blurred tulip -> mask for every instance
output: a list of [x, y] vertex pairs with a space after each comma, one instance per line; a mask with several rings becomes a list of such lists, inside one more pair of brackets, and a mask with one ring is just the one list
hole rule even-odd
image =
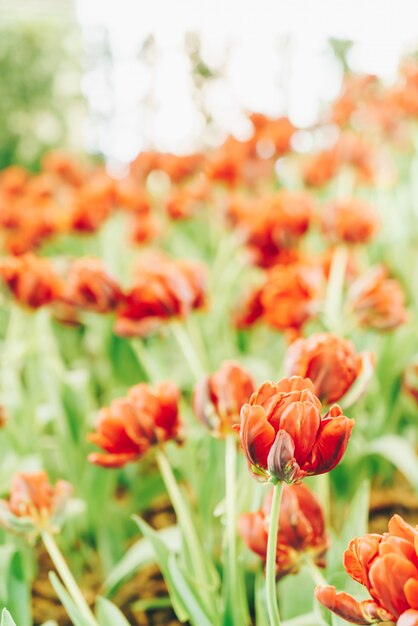
[[[318, 333], [310, 336], [306, 339], [300, 338], [290, 345], [285, 356], [285, 372], [287, 376], [299, 376], [310, 379], [313, 383], [316, 395], [326, 404], [330, 404], [339, 400], [343, 397], [357, 379], [363, 368], [363, 362], [365, 358], [371, 358], [369, 353], [356, 354], [354, 345], [349, 341], [330, 333]], [[361, 392], [365, 390], [368, 380], [363, 380], [364, 384]]]
[[243, 449], [248, 461], [250, 471], [262, 481], [294, 483], [300, 482], [305, 476], [325, 473], [337, 466], [345, 451], [355, 421], [343, 416], [339, 405], [333, 405], [323, 418], [321, 415], [321, 404], [315, 393], [314, 386], [310, 380], [296, 376], [282, 379], [278, 383], [266, 382], [252, 395], [248, 404], [243, 405], [241, 412], [240, 434]]
[[92, 258], [82, 258], [75, 261], [71, 264], [66, 283], [64, 295], [64, 300], [72, 305], [88, 311], [93, 311], [97, 313], [108, 313], [115, 310], [122, 297], [122, 293], [120, 287], [114, 279], [110, 277], [100, 259]]
[[168, 440], [177, 438], [180, 426], [178, 414], [179, 391], [175, 385], [167, 382], [151, 387], [146, 384], [139, 384], [131, 388], [126, 398], [120, 398], [113, 401], [110, 407], [101, 409], [96, 432], [92, 433], [88, 436], [89, 441], [102, 448], [105, 453], [91, 453], [88, 458], [90, 462], [105, 467], [120, 467], [143, 456], [151, 447], [162, 444]]
[[369, 328], [380, 330], [392, 330], [405, 323], [408, 317], [405, 305], [405, 297], [400, 285], [395, 279], [388, 278], [387, 270], [381, 266], [371, 268], [351, 285], [348, 294], [348, 308], [355, 316], [360, 325]]
[[10, 497], [8, 501], [0, 500], [0, 522], [7, 530], [20, 534], [25, 534], [30, 539], [35, 538], [37, 534], [45, 530], [49, 532], [57, 532], [61, 526], [64, 511], [72, 492], [72, 486], [65, 481], [58, 481], [54, 487], [50, 485], [47, 474], [42, 471], [34, 473], [18, 473], [13, 476]]
[[19, 304], [35, 309], [49, 304], [61, 297], [63, 289], [63, 284], [61, 280], [55, 272], [52, 265], [48, 259], [37, 257], [29, 253], [18, 257], [5, 257], [0, 260], [0, 278], [8, 287]]
[[339, 200], [327, 205], [323, 208], [322, 221], [322, 227], [325, 234], [335, 243], [362, 244], [368, 243], [373, 237], [377, 231], [379, 226], [379, 219], [378, 214], [375, 208], [364, 200], [357, 198], [353, 198], [349, 200]]
[[402, 387], [405, 392], [418, 404], [418, 358], [415, 356], [414, 360], [409, 363], [405, 369], [403, 376], [402, 383]]
[[205, 302], [205, 273], [202, 265], [188, 261], [170, 258], [162, 254], [150, 254], [142, 259], [138, 265], [133, 285], [124, 298], [119, 309], [115, 327], [116, 333], [125, 336], [143, 336], [156, 329], [163, 322], [176, 317], [185, 317], [194, 309], [201, 308]]
[[[322, 509], [315, 496], [304, 484], [299, 485], [284, 485], [283, 490], [279, 518], [279, 525], [276, 560], [276, 576], [281, 577], [291, 573], [296, 574], [305, 560], [310, 558], [320, 567], [325, 567], [325, 556], [328, 546], [328, 541]], [[264, 499], [261, 510], [254, 513], [247, 513], [240, 516], [238, 528], [241, 535], [248, 547], [262, 558], [266, 559], [267, 546], [273, 490], [270, 490]]]
[[335, 587], [329, 586], [316, 588], [316, 597], [322, 604], [347, 621], [357, 624], [367, 624], [385, 622], [396, 623], [397, 626], [415, 626], [418, 622], [418, 559], [416, 549], [418, 542], [418, 531], [409, 526], [400, 516], [394, 515], [389, 523], [388, 532], [381, 535], [368, 535], [352, 540], [344, 555], [344, 567], [351, 577], [367, 589], [372, 599], [359, 602], [346, 593], [337, 593]]
[[268, 274], [266, 282], [261, 291], [260, 300], [263, 310], [263, 318], [266, 323], [277, 330], [286, 330], [293, 329], [300, 330], [304, 323], [313, 318], [319, 312], [319, 305], [323, 287], [323, 272], [319, 266], [301, 263], [282, 266], [275, 266]]
[[230, 361], [225, 361], [216, 372], [196, 385], [193, 396], [193, 405], [194, 411], [199, 420], [216, 436], [222, 437], [231, 432], [233, 425], [239, 423], [239, 416], [242, 405], [248, 401], [255, 388], [252, 377], [242, 367], [238, 362]]

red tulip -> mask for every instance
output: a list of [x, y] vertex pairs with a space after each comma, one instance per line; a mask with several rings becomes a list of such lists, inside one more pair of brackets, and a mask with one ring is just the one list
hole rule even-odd
[[367, 589], [372, 599], [359, 602], [346, 593], [337, 593], [335, 586], [320, 587], [316, 589], [316, 597], [322, 604], [347, 621], [357, 624], [367, 624], [379, 622], [396, 622], [397, 626], [418, 626], [418, 531], [409, 526], [400, 516], [394, 515], [389, 523], [389, 532], [379, 535], [368, 535], [352, 540], [344, 556], [344, 566], [349, 575]]
[[215, 373], [196, 385], [193, 396], [193, 405], [196, 416], [217, 436], [223, 436], [232, 430], [233, 425], [239, 422], [239, 416], [242, 405], [248, 401], [255, 388], [252, 377], [245, 371], [239, 363], [232, 361], [225, 361]]
[[265, 481], [295, 483], [300, 482], [305, 476], [326, 473], [336, 466], [345, 452], [354, 422], [343, 415], [339, 405], [333, 405], [325, 416], [321, 418], [321, 404], [315, 393], [311, 380], [295, 376], [290, 378], [285, 378], [277, 383], [265, 382], [251, 397], [249, 403], [244, 405], [241, 410], [240, 436], [250, 469], [254, 475]]
[[[288, 376], [296, 375], [308, 378], [313, 382], [316, 395], [327, 404], [335, 402], [342, 398], [358, 378], [363, 368], [363, 363], [366, 358], [371, 360], [371, 355], [367, 353], [356, 354], [354, 346], [351, 342], [331, 333], [318, 333], [310, 336], [306, 339], [300, 338], [290, 345], [285, 356], [285, 371]], [[363, 382], [367, 384], [367, 379]]]
[[89, 455], [89, 462], [106, 467], [120, 467], [141, 457], [152, 447], [163, 443], [178, 436], [179, 427], [178, 412], [179, 391], [174, 384], [167, 382], [151, 387], [146, 384], [139, 384], [130, 389], [127, 397], [114, 400], [110, 407], [104, 408], [100, 411], [97, 431], [89, 435], [88, 440], [95, 444], [103, 449], [106, 453], [93, 453]]
[[64, 298], [66, 302], [79, 308], [100, 313], [108, 313], [115, 309], [120, 300], [122, 295], [121, 290], [117, 283], [106, 271], [101, 260], [94, 258], [80, 258], [71, 265], [67, 280]]
[[37, 257], [31, 254], [26, 254], [19, 257], [6, 257], [0, 260], [0, 277], [7, 285], [17, 301], [21, 304], [30, 308], [38, 308], [47, 305], [61, 297], [63, 286], [62, 282], [54, 270], [52, 265], [48, 259]]
[[141, 260], [137, 268], [133, 285], [124, 298], [119, 310], [116, 325], [116, 332], [123, 336], [144, 336], [167, 320], [177, 317], [184, 317], [192, 310], [202, 307], [205, 302], [205, 274], [202, 265], [183, 260], [171, 259], [162, 254], [150, 254]]
[[[284, 485], [283, 490], [280, 509], [276, 561], [276, 574], [280, 577], [290, 573], [297, 573], [306, 557], [312, 558], [319, 567], [325, 567], [324, 557], [328, 546], [328, 539], [325, 528], [323, 513], [319, 503], [310, 490], [304, 484], [298, 485]], [[264, 499], [262, 507], [258, 512], [242, 514], [239, 521], [239, 531], [248, 547], [266, 561], [269, 521], [273, 491], [271, 489]]]

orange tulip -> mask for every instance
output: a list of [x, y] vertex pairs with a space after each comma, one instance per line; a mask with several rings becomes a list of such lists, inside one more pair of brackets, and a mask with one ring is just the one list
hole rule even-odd
[[92, 433], [88, 436], [89, 441], [102, 448], [105, 453], [93, 453], [88, 456], [90, 462], [105, 467], [120, 467], [140, 458], [154, 446], [160, 445], [169, 440], [177, 438], [180, 426], [178, 416], [179, 391], [175, 385], [167, 382], [151, 387], [146, 384], [139, 384], [130, 389], [127, 397], [114, 400], [110, 407], [101, 409], [96, 432]]
[[348, 307], [355, 316], [361, 326], [382, 330], [393, 330], [407, 321], [408, 315], [406, 310], [404, 294], [399, 283], [394, 279], [389, 279], [387, 270], [380, 265], [372, 268], [352, 284], [348, 293]]
[[310, 380], [295, 376], [290, 378], [285, 378], [277, 383], [266, 382], [252, 395], [248, 404], [243, 405], [241, 412], [240, 434], [243, 449], [247, 458], [250, 471], [261, 480], [273, 482], [283, 481], [289, 483], [299, 483], [305, 476], [326, 473], [337, 465], [345, 452], [354, 422], [343, 415], [339, 405], [333, 405], [323, 418], [321, 415], [321, 404], [315, 393], [314, 386]]
[[[320, 505], [313, 493], [304, 484], [298, 485], [284, 485], [283, 490], [280, 509], [276, 561], [276, 576], [282, 577], [290, 573], [296, 574], [307, 557], [313, 559], [319, 567], [325, 567], [325, 556], [328, 546], [328, 537], [326, 531], [323, 513]], [[270, 490], [265, 497], [261, 509], [254, 513], [247, 513], [240, 516], [239, 523], [239, 532], [249, 548], [265, 560], [266, 556], [271, 506], [273, 490]]]
[[37, 257], [31, 254], [26, 254], [19, 257], [6, 257], [0, 260], [0, 277], [13, 294], [16, 300], [21, 304], [30, 308], [37, 308], [47, 305], [61, 297], [63, 288], [62, 282], [54, 270], [49, 260], [45, 258]]
[[313, 318], [319, 311], [319, 302], [323, 285], [323, 273], [321, 267], [300, 263], [281, 266], [277, 266], [270, 270], [265, 284], [261, 291], [260, 300], [263, 310], [263, 317], [267, 324], [278, 330], [300, 329], [306, 321]]
[[58, 481], [54, 487], [50, 485], [47, 474], [42, 471], [33, 473], [16, 473], [13, 478], [10, 497], [8, 501], [0, 500], [0, 523], [8, 530], [22, 534], [35, 535], [39, 532], [46, 529], [54, 531], [60, 526], [61, 518], [67, 503], [72, 493], [72, 486], [65, 481]]
[[344, 567], [351, 577], [366, 588], [372, 599], [359, 602], [346, 593], [337, 593], [335, 587], [330, 586], [317, 588], [315, 593], [319, 602], [347, 621], [357, 624], [367, 624], [385, 622], [396, 623], [397, 626], [418, 626], [418, 558], [417, 553], [418, 531], [409, 526], [400, 516], [394, 515], [389, 523], [388, 532], [381, 535], [371, 534], [352, 540], [344, 555]]
[[336, 201], [324, 207], [322, 218], [322, 227], [325, 234], [334, 242], [342, 242], [350, 244], [368, 243], [378, 230], [379, 222], [377, 211], [373, 206], [359, 198]]
[[328, 404], [338, 401], [350, 388], [362, 371], [364, 354], [356, 354], [354, 346], [352, 342], [341, 338], [331, 333], [316, 333], [306, 339], [300, 338], [290, 345], [285, 356], [285, 371], [288, 376], [296, 375], [308, 378], [313, 382], [316, 394], [322, 401]]
[[255, 388], [252, 377], [242, 367], [239, 363], [232, 361], [225, 361], [216, 372], [196, 385], [193, 396], [193, 405], [194, 411], [199, 420], [209, 428], [214, 435], [223, 437], [232, 430], [233, 425], [239, 423], [239, 416], [242, 405], [248, 401]]

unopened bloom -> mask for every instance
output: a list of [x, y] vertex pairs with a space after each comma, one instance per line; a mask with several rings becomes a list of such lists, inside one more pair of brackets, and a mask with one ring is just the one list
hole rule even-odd
[[352, 540], [344, 555], [344, 566], [349, 575], [368, 590], [371, 599], [359, 602], [347, 593], [338, 593], [334, 586], [318, 587], [315, 593], [319, 602], [344, 619], [352, 623], [364, 625], [385, 622], [396, 623], [397, 626], [418, 626], [418, 560], [416, 547], [418, 543], [418, 531], [410, 526], [400, 517], [396, 515], [389, 521], [388, 532], [382, 535], [370, 534]]
[[242, 405], [248, 401], [255, 388], [252, 376], [237, 362], [226, 360], [216, 372], [196, 385], [193, 396], [193, 405], [196, 416], [217, 436], [223, 436], [232, 430], [233, 425], [239, 423], [239, 416]]
[[99, 313], [107, 313], [115, 309], [119, 302], [122, 295], [120, 287], [117, 283], [107, 272], [99, 258], [82, 258], [72, 263], [67, 278], [64, 299], [70, 304], [89, 311], [93, 311]]
[[[279, 526], [276, 557], [276, 576], [282, 577], [290, 573], [297, 573], [306, 558], [313, 559], [317, 566], [325, 567], [325, 556], [328, 546], [328, 541], [322, 509], [314, 494], [304, 484], [299, 485], [284, 485], [281, 502], [279, 518]], [[248, 547], [266, 561], [267, 546], [273, 490], [270, 490], [265, 497], [261, 508], [258, 512], [242, 514], [239, 520], [239, 531]]]
[[26, 254], [19, 257], [6, 257], [0, 260], [0, 277], [13, 294], [16, 300], [21, 304], [30, 308], [37, 308], [49, 304], [61, 296], [63, 286], [61, 280], [54, 270], [52, 265], [48, 259], [37, 257], [31, 254]]
[[101, 409], [96, 432], [90, 434], [88, 440], [102, 448], [105, 453], [93, 453], [89, 455], [89, 462], [106, 467], [120, 467], [141, 457], [152, 448], [178, 436], [180, 424], [178, 413], [179, 391], [174, 384], [167, 382], [152, 387], [143, 383], [137, 385], [131, 388], [126, 398], [115, 399], [109, 407]]
[[116, 324], [116, 333], [125, 336], [144, 336], [164, 322], [176, 317], [184, 318], [190, 312], [203, 306], [205, 302], [205, 271], [201, 264], [185, 260], [173, 259], [161, 254], [152, 254], [141, 260], [136, 269], [133, 286], [126, 294], [119, 309]]
[[[330, 404], [341, 399], [358, 378], [363, 368], [363, 360], [370, 357], [369, 353], [356, 354], [353, 343], [332, 333], [317, 333], [305, 338], [300, 338], [290, 345], [285, 356], [285, 371], [288, 376], [295, 375], [308, 378], [313, 382], [316, 394], [323, 403]], [[368, 381], [364, 381], [366, 385]]]
[[339, 200], [327, 205], [323, 208], [322, 221], [322, 226], [323, 232], [334, 242], [341, 243], [355, 244], [368, 243], [373, 237], [377, 231], [379, 226], [379, 216], [374, 206], [359, 198], [352, 198], [348, 200]]
[[49, 482], [47, 474], [41, 471], [33, 473], [18, 473], [13, 476], [10, 496], [8, 501], [0, 500], [0, 524], [10, 531], [26, 535], [30, 538], [34, 538], [42, 529], [55, 532], [61, 525], [65, 507], [72, 493], [72, 486], [65, 481], [60, 480], [53, 487]]
[[333, 405], [323, 418], [321, 414], [321, 403], [315, 394], [314, 386], [310, 380], [295, 376], [282, 379], [278, 383], [266, 382], [251, 396], [249, 403], [244, 405], [241, 410], [240, 435], [243, 449], [247, 457], [250, 471], [257, 477], [264, 481], [276, 482], [299, 483], [305, 476], [326, 473], [336, 466], [345, 452], [354, 422], [343, 415], [339, 405]]
[[348, 307], [357, 319], [358, 323], [362, 326], [379, 330], [393, 330], [407, 321], [408, 317], [405, 305], [405, 297], [399, 282], [395, 279], [389, 278], [387, 270], [380, 265], [372, 268], [352, 284], [348, 293]]

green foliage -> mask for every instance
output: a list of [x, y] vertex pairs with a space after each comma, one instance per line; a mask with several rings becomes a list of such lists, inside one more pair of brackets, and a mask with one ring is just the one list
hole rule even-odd
[[78, 30], [75, 23], [67, 24], [59, 20], [23, 20], [17, 19], [2, 20], [0, 31], [0, 169], [12, 164], [20, 164], [36, 169], [43, 154], [54, 146], [80, 148], [80, 139], [77, 134], [83, 112], [83, 108], [80, 87], [81, 74], [78, 50], [80, 50]]

